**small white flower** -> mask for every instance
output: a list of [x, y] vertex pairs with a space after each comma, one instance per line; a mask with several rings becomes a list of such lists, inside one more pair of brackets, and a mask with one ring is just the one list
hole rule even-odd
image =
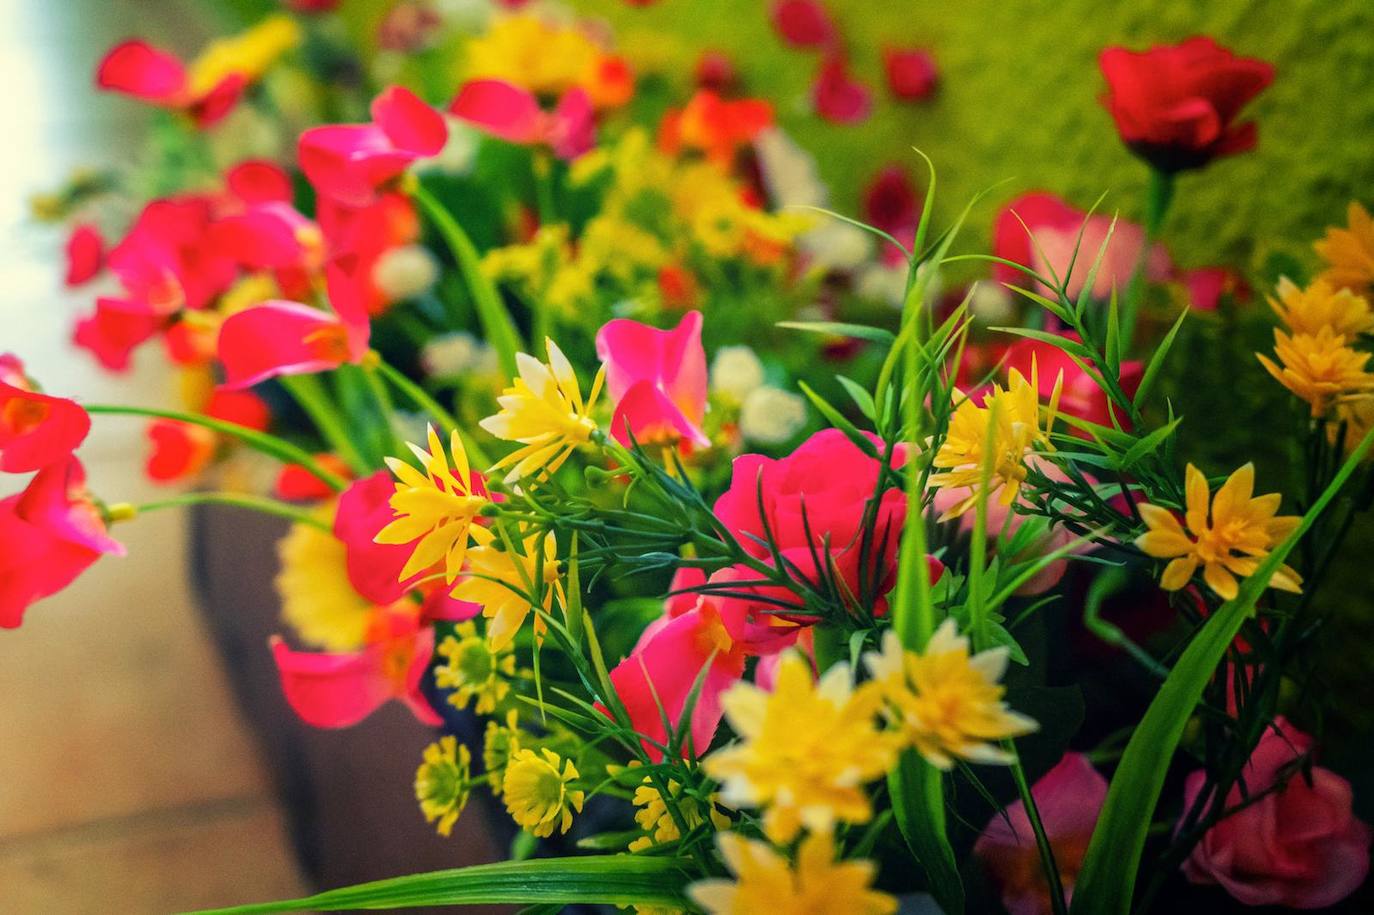
[[434, 256], [423, 245], [411, 244], [392, 248], [384, 253], [372, 268], [372, 279], [378, 288], [389, 301], [399, 301], [414, 297], [429, 290], [438, 278], [439, 268]]
[[1010, 292], [999, 282], [985, 281], [975, 283], [969, 302], [969, 309], [972, 314], [987, 323], [994, 325], [1006, 323], [1014, 314], [1014, 303]]
[[851, 224], [835, 219], [825, 219], [820, 226], [802, 235], [798, 240], [799, 247], [808, 255], [810, 264], [816, 269], [854, 271], [864, 264], [873, 256], [873, 237], [865, 231]]
[[711, 365], [710, 380], [712, 390], [741, 403], [753, 391], [763, 385], [765, 379], [764, 368], [756, 353], [749, 347], [744, 345], [722, 346], [718, 351]]
[[770, 195], [779, 207], [798, 206], [824, 207], [828, 199], [828, 189], [820, 178], [815, 158], [778, 128], [771, 128], [759, 134], [753, 143], [764, 183]]
[[745, 399], [740, 412], [739, 427], [743, 438], [763, 444], [781, 444], [793, 437], [805, 424], [807, 417], [806, 401], [800, 396], [771, 386], [762, 386], [753, 390]]
[[491, 370], [496, 364], [496, 354], [492, 348], [466, 331], [458, 331], [433, 338], [424, 344], [420, 354], [421, 366], [430, 378], [452, 378], [470, 374], [482, 374]]

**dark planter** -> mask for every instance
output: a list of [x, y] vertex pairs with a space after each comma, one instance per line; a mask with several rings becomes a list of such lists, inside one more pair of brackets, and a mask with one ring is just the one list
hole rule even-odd
[[[411, 789], [423, 747], [437, 736], [397, 703], [388, 705], [355, 728], [336, 731], [314, 729], [299, 721], [284, 700], [268, 647], [268, 637], [280, 631], [278, 600], [272, 584], [278, 567], [275, 545], [287, 528], [283, 520], [222, 506], [200, 506], [192, 514], [190, 564], [203, 615], [224, 662], [238, 704], [259, 745], [271, 779], [288, 818], [293, 843], [306, 877], [319, 889], [407, 874], [503, 860], [512, 828], [506, 817], [495, 818], [479, 791], [447, 839], [438, 836], [422, 819]], [[452, 724], [460, 739], [473, 744], [480, 759], [480, 733], [473, 718], [458, 717]]]

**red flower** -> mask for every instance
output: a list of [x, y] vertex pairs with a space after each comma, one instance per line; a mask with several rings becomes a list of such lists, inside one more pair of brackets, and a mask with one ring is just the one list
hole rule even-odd
[[269, 160], [246, 160], [226, 171], [225, 182], [230, 193], [246, 204], [277, 202], [290, 203], [294, 195], [290, 176], [279, 166]]
[[[334, 490], [304, 467], [297, 464], [287, 464], [280, 472], [274, 486], [274, 492], [277, 498], [294, 502], [320, 501], [334, 496]], [[313, 456], [316, 462], [325, 469], [344, 479], [350, 478], [352, 474], [351, 469], [336, 455], [329, 453], [318, 453]]]
[[1159, 46], [1137, 53], [1118, 46], [1103, 50], [1098, 61], [1110, 89], [1102, 101], [1115, 120], [1121, 138], [1136, 154], [1161, 171], [1172, 172], [1203, 167], [1213, 159], [1253, 149], [1258, 138], [1255, 123], [1234, 124], [1241, 110], [1274, 80], [1275, 66], [1262, 60], [1237, 56], [1208, 37], [1195, 37], [1176, 45]]
[[[894, 237], [909, 247], [914, 241], [922, 199], [905, 169], [896, 165], [888, 165], [881, 170], [866, 187], [863, 198], [864, 216], [868, 223]], [[902, 259], [900, 251], [888, 244], [884, 249], [884, 260], [890, 263], [899, 263]]]
[[837, 39], [837, 30], [824, 5], [817, 0], [774, 0], [771, 11], [772, 22], [779, 35], [788, 43], [797, 47], [814, 48], [831, 46]]
[[153, 336], [166, 325], [168, 318], [148, 310], [143, 304], [103, 297], [97, 300], [95, 313], [77, 322], [73, 335], [73, 344], [90, 351], [105, 368], [112, 371], [125, 371], [128, 367], [132, 350]]
[[869, 89], [862, 83], [852, 77], [843, 58], [833, 54], [822, 63], [812, 90], [813, 105], [818, 115], [831, 122], [842, 124], [854, 124], [867, 119], [872, 109], [872, 98]]
[[124, 555], [124, 547], [109, 537], [99, 511], [85, 487], [84, 469], [76, 457], [69, 457], [40, 469], [22, 492], [0, 501], [0, 628], [19, 627], [25, 611], [32, 603], [62, 591], [102, 555]]
[[739, 80], [739, 75], [733, 60], [722, 50], [706, 49], [699, 56], [693, 71], [694, 81], [697, 88], [725, 94], [735, 88]]
[[665, 152], [674, 155], [685, 149], [701, 152], [709, 159], [723, 166], [731, 165], [738, 149], [753, 142], [762, 131], [772, 126], [774, 119], [772, 107], [768, 102], [758, 99], [725, 100], [715, 91], [703, 89], [697, 91], [682, 109], [667, 111], [660, 125], [658, 144]]
[[70, 287], [81, 285], [95, 277], [103, 266], [104, 258], [104, 241], [97, 227], [89, 223], [80, 223], [74, 227], [66, 245], [67, 268], [65, 278], [65, 284]]
[[245, 78], [238, 74], [229, 74], [208, 90], [199, 94], [192, 93], [186, 68], [178, 58], [141, 40], [130, 40], [114, 46], [99, 63], [95, 81], [99, 88], [131, 96], [154, 105], [184, 112], [201, 128], [211, 126], [230, 112], [239, 99], [245, 86]]
[[888, 87], [893, 96], [904, 101], [922, 101], [933, 95], [938, 81], [938, 70], [933, 56], [927, 50], [912, 48], [908, 49], [888, 47], [883, 50], [884, 68]]
[[[1048, 401], [1058, 380], [1062, 377], [1062, 387], [1059, 408], [1061, 413], [1112, 428], [1111, 415], [1117, 413], [1108, 396], [1091, 376], [1063, 351], [1050, 343], [1020, 337], [1008, 349], [1003, 365], [1005, 371], [1017, 370], [1025, 377], [1031, 377], [1034, 363], [1041, 398]], [[1121, 362], [1119, 382], [1125, 394], [1133, 399], [1143, 377], [1143, 363], [1134, 359]], [[1128, 417], [1117, 415], [1117, 420], [1124, 429], [1131, 429]], [[1074, 434], [1084, 438], [1092, 437], [1085, 431], [1074, 429]], [[1067, 339], [1082, 342], [1076, 334], [1065, 333]]]
[[204, 412], [209, 417], [232, 423], [258, 431], [266, 431], [270, 423], [271, 417], [270, 409], [263, 399], [250, 391], [236, 391], [218, 388], [212, 394]]
[[145, 433], [152, 448], [145, 464], [145, 472], [149, 479], [159, 483], [176, 482], [196, 475], [208, 464], [215, 452], [217, 437], [214, 431], [202, 426], [169, 419], [159, 418], [148, 422]]
[[80, 444], [89, 432], [90, 419], [85, 410], [71, 400], [38, 393], [24, 373], [22, 361], [10, 354], [0, 354], [0, 472], [23, 473], [37, 470], [67, 458]]
[[1230, 297], [1239, 303], [1249, 300], [1251, 293], [1250, 287], [1238, 272], [1228, 267], [1214, 266], [1184, 271], [1180, 278], [1187, 293], [1189, 306], [1199, 311], [1216, 311], [1224, 297]]

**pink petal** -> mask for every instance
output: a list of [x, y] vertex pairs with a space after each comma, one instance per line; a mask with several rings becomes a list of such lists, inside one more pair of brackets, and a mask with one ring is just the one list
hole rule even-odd
[[80, 223], [74, 227], [66, 245], [67, 268], [65, 278], [65, 284], [70, 287], [81, 285], [88, 281], [98, 274], [103, 264], [104, 256], [104, 241], [98, 228], [90, 223]]
[[416, 153], [395, 147], [382, 129], [372, 124], [360, 125], [341, 124], [321, 126], [305, 131], [300, 138], [298, 149], [299, 162], [309, 181], [319, 193], [352, 207], [362, 207], [374, 202], [381, 186], [402, 174], [417, 157]]
[[140, 40], [130, 40], [114, 46], [99, 63], [95, 81], [99, 88], [129, 95], [155, 104], [175, 105], [186, 88], [187, 76], [184, 66], [175, 56]]
[[812, 90], [813, 104], [818, 116], [837, 124], [855, 124], [867, 119], [872, 109], [871, 93], [866, 86], [856, 80], [849, 74], [845, 62], [840, 57], [831, 57], [822, 64]]
[[276, 202], [290, 203], [294, 196], [290, 176], [279, 166], [269, 160], [247, 160], [236, 165], [227, 172], [225, 178], [229, 191], [245, 204], [252, 204]]
[[474, 80], [464, 84], [449, 107], [450, 113], [501, 139], [518, 144], [530, 144], [542, 139], [544, 116], [537, 99], [528, 91], [501, 80]]
[[564, 94], [554, 111], [549, 122], [547, 140], [555, 155], [564, 160], [575, 159], [590, 150], [595, 144], [595, 126], [594, 111], [587, 93], [578, 86]]
[[232, 390], [251, 386], [271, 377], [327, 371], [361, 358], [348, 339], [346, 327], [334, 316], [303, 304], [283, 301], [270, 301], [231, 315], [221, 326], [217, 350], [225, 370], [224, 387]]
[[[85, 410], [72, 400], [45, 395], [0, 382], [0, 472], [15, 473], [31, 472], [53, 464], [68, 456], [79, 446], [89, 432], [91, 421]], [[9, 425], [9, 417], [21, 418], [27, 415], [31, 418], [14, 426]]]
[[231, 74], [225, 77], [208, 92], [198, 98], [189, 106], [188, 111], [197, 127], [204, 129], [213, 125], [228, 115], [238, 102], [247, 86], [245, 78], [238, 74]]
[[773, 3], [771, 12], [774, 28], [786, 42], [797, 47], [812, 48], [828, 46], [836, 40], [836, 29], [825, 7], [817, 0], [777, 0]]
[[390, 86], [374, 99], [371, 106], [371, 113], [374, 121], [396, 147], [421, 156], [433, 156], [443, 150], [448, 134], [447, 126], [441, 114], [408, 89], [401, 86]]

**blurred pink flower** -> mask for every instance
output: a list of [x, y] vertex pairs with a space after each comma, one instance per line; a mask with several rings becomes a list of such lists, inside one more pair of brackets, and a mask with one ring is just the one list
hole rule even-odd
[[686, 447], [707, 447], [711, 442], [702, 429], [707, 403], [707, 364], [701, 340], [702, 314], [693, 310], [685, 315], [675, 329], [665, 331], [629, 319], [615, 319], [602, 326], [596, 337], [596, 354], [606, 367], [606, 386], [616, 405], [610, 429], [618, 441], [628, 445], [631, 434], [639, 443], [680, 443]]

